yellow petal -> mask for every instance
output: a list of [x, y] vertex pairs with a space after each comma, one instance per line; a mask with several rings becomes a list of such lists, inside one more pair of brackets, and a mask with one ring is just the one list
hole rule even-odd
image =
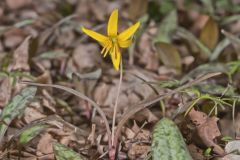
[[102, 45], [104, 46], [105, 45], [107, 40], [108, 40], [108, 37], [105, 36], [101, 34], [91, 30], [87, 29], [83, 27], [82, 26], [82, 31], [86, 34], [92, 38], [96, 40]]
[[131, 37], [136, 31], [139, 27], [140, 26], [140, 22], [137, 22], [137, 23], [125, 30], [121, 33], [118, 35], [119, 42], [120, 41], [125, 41]]
[[119, 47], [116, 45], [115, 44], [111, 52], [112, 53], [110, 53], [114, 68], [118, 71], [119, 69], [119, 67], [121, 59], [121, 55]]
[[108, 36], [115, 37], [113, 36], [117, 36], [118, 22], [118, 11], [116, 8], [111, 14], [111, 15], [108, 22]]
[[132, 44], [132, 40], [128, 40], [124, 41], [118, 41], [119, 46], [122, 48], [127, 48], [128, 47]]

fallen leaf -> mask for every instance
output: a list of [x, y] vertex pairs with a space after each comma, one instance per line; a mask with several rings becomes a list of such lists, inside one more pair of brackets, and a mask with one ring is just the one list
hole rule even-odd
[[195, 145], [194, 144], [190, 144], [189, 146], [188, 144], [188, 149], [190, 153], [194, 160], [203, 160], [204, 158], [202, 149], [199, 148]]
[[138, 47], [139, 47], [140, 54], [139, 58], [139, 62], [144, 65], [145, 65], [145, 68], [149, 70], [153, 70], [153, 71], [158, 69], [159, 65], [159, 61], [157, 57], [157, 55], [152, 46], [152, 34], [147, 32], [147, 30], [145, 30], [145, 31], [141, 37], [140, 38]]
[[136, 20], [141, 17], [146, 13], [148, 8], [148, 4], [149, 2], [145, 0], [131, 0], [129, 6], [129, 11], [128, 11], [130, 19], [135, 20]]
[[31, 37], [29, 37], [31, 36], [27, 37], [24, 41], [14, 52], [13, 57], [13, 61], [12, 65], [9, 70], [12, 70], [29, 71], [30, 68], [28, 63], [29, 57], [29, 41]]
[[13, 48], [18, 46], [24, 39], [24, 38], [26, 35], [26, 33], [21, 29], [15, 28], [17, 29], [12, 29], [4, 33], [4, 41], [3, 41], [5, 46], [9, 48]]
[[151, 148], [149, 145], [140, 144], [134, 143], [128, 150], [128, 157], [133, 160], [138, 159], [145, 159], [143, 158], [147, 157], [147, 154], [150, 152]]
[[214, 142], [215, 138], [219, 137], [221, 134], [218, 128], [218, 127], [217, 123], [218, 119], [217, 117], [209, 117], [203, 112], [197, 111], [194, 109], [192, 109], [189, 113], [188, 115], [190, 119], [194, 124], [196, 126], [197, 132], [203, 143], [208, 147], [213, 147], [213, 151], [218, 154], [220, 155], [224, 155], [225, 153], [225, 152], [219, 145]]
[[100, 52], [99, 47], [95, 44], [83, 44], [85, 45], [80, 45], [73, 51], [72, 64], [69, 64], [69, 66], [73, 72], [80, 73], [85, 73], [85, 71], [90, 71], [95, 67], [101, 62]]
[[209, 17], [208, 20], [202, 30], [200, 34], [200, 41], [206, 46], [210, 49], [213, 50], [218, 42], [219, 36], [219, 32], [218, 25], [213, 18]]
[[11, 83], [10, 78], [6, 77], [5, 77], [1, 80], [0, 81], [0, 106], [1, 108], [5, 106], [9, 101], [11, 97]]
[[14, 0], [6, 0], [7, 5], [10, 9], [14, 10], [28, 5], [31, 4], [32, 0], [16, 0], [18, 1]]
[[53, 150], [52, 146], [53, 138], [51, 135], [52, 134], [46, 133], [42, 135], [40, 141], [39, 139], [39, 143], [37, 145], [37, 155], [40, 156], [47, 154], [53, 154]]
[[166, 67], [170, 67], [175, 69], [178, 73], [178, 74], [181, 73], [182, 64], [181, 63], [181, 58], [179, 53], [177, 49], [171, 44], [166, 43], [162, 42], [158, 42], [156, 43], [155, 44], [156, 50], [158, 54], [159, 57], [164, 65], [166, 65]]
[[29, 107], [25, 109], [24, 116], [24, 120], [28, 125], [29, 123], [42, 118], [47, 117], [35, 108], [33, 107]]

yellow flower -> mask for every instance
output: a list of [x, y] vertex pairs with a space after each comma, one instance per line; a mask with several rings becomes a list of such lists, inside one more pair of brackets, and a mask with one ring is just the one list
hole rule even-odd
[[132, 36], [140, 26], [140, 22], [138, 22], [130, 27], [119, 34], [118, 35], [117, 29], [118, 31], [118, 11], [116, 8], [112, 13], [109, 19], [108, 23], [107, 32], [107, 36], [101, 34], [91, 30], [82, 27], [82, 31], [88, 35], [89, 36], [98, 41], [103, 47], [101, 54], [103, 54], [104, 57], [109, 53], [111, 57], [114, 67], [117, 70], [119, 70], [119, 67], [121, 59], [120, 47], [122, 48], [126, 48], [130, 46], [132, 42]]

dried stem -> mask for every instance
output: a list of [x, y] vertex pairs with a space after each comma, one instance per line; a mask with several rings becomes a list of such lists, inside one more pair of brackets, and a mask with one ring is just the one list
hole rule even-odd
[[74, 89], [59, 85], [49, 84], [33, 83], [35, 82], [21, 81], [23, 82], [19, 82], [21, 83], [34, 86], [46, 87], [50, 87], [60, 89], [68, 92], [74, 95], [87, 101], [95, 107], [98, 112], [103, 119], [104, 121], [107, 132], [109, 139], [111, 136], [111, 131], [109, 126], [108, 121], [105, 114], [101, 108], [91, 99], [80, 92], [75, 90]]
[[123, 71], [122, 62], [122, 58], [120, 61], [120, 74], [119, 83], [117, 91], [117, 95], [114, 107], [113, 117], [112, 126], [112, 138], [111, 141], [113, 146], [115, 133], [114, 131], [116, 119], [117, 109], [118, 105], [118, 101], [120, 93], [122, 82]]

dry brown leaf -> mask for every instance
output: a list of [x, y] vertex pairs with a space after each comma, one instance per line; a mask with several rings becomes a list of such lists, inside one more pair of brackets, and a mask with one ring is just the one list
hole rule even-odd
[[7, 5], [9, 8], [14, 10], [15, 9], [21, 8], [30, 4], [31, 4], [32, 0], [6, 0]]
[[92, 124], [92, 128], [91, 132], [88, 137], [89, 142], [90, 140], [91, 145], [93, 145], [95, 141], [95, 138], [96, 126], [95, 124]]
[[203, 28], [201, 32], [200, 37], [201, 42], [205, 45], [210, 49], [214, 49], [216, 45], [218, 42], [219, 36], [219, 32], [218, 25], [215, 21], [215, 20], [210, 17], [209, 16], [208, 20]]
[[103, 0], [99, 1], [90, 0], [90, 3], [88, 2], [90, 6], [91, 10], [94, 14], [94, 17], [96, 17], [96, 19], [100, 21], [104, 21], [106, 19], [105, 17], [108, 11], [109, 2], [107, 0]]
[[190, 153], [194, 160], [203, 160], [204, 159], [203, 152], [202, 150], [193, 144], [189, 144], [191, 145], [188, 145], [188, 148]]
[[194, 109], [192, 109], [188, 114], [190, 119], [196, 126], [197, 132], [203, 143], [208, 147], [213, 147], [213, 151], [218, 154], [220, 155], [224, 155], [225, 153], [225, 152], [219, 145], [214, 142], [215, 138], [219, 137], [221, 134], [218, 128], [218, 127], [217, 123], [218, 119], [217, 117], [209, 117], [203, 112], [197, 111]]
[[33, 121], [46, 117], [44, 114], [40, 113], [40, 111], [39, 111], [35, 108], [31, 107], [27, 107], [25, 110], [24, 115], [24, 119], [27, 124], [28, 124]]
[[127, 128], [123, 129], [123, 132], [125, 136], [126, 134], [126, 138], [129, 139], [133, 139], [135, 137], [135, 133], [132, 129], [125, 127]]
[[142, 118], [147, 119], [147, 122], [152, 123], [153, 123], [159, 120], [147, 107], [146, 109], [144, 109], [140, 112], [135, 115], [138, 116], [142, 116]]
[[53, 138], [49, 133], [46, 133], [42, 135], [37, 146], [37, 154], [38, 156], [42, 156], [48, 154], [53, 154], [53, 150], [52, 146]]
[[7, 48], [12, 48], [16, 47], [23, 41], [25, 36], [26, 36], [24, 31], [21, 29], [15, 28], [17, 29], [14, 29], [10, 30], [5, 33], [4, 34], [4, 46], [9, 47]]
[[100, 52], [99, 48], [97, 44], [83, 44], [85, 45], [80, 45], [74, 50], [72, 60], [72, 65], [69, 61], [69, 66], [72, 70], [74, 72], [83, 73], [87, 71], [85, 70], [91, 70], [98, 65], [101, 61]]
[[9, 78], [2, 78], [4, 79], [0, 80], [0, 107], [3, 107], [7, 104], [11, 97], [11, 82]]
[[148, 1], [144, 0], [131, 0], [129, 6], [130, 6], [129, 9], [129, 17], [133, 20], [137, 20], [137, 19], [142, 17], [146, 12], [148, 8]]
[[[145, 65], [146, 70], [147, 69], [156, 71], [157, 70], [159, 66], [159, 62], [158, 57], [154, 50], [152, 46], [152, 40], [153, 36], [156, 31], [156, 29], [147, 29], [143, 34], [140, 39], [138, 47], [139, 47], [140, 54], [138, 54], [140, 59], [139, 60], [140, 63]], [[153, 26], [149, 26], [149, 28], [151, 27]]]
[[166, 43], [162, 42], [159, 42], [155, 44], [156, 50], [163, 64], [167, 66], [168, 67], [173, 68], [180, 73], [181, 73], [182, 64], [181, 62], [181, 58], [179, 53], [177, 49], [171, 44]]
[[11, 67], [10, 66], [10, 70], [16, 70], [25, 71], [29, 71], [30, 68], [28, 63], [29, 57], [29, 41], [31, 37], [30, 36], [26, 38], [18, 48], [14, 51], [13, 58], [13, 63]]
[[42, 100], [43, 106], [47, 108], [53, 112], [54, 113], [56, 113], [56, 107], [55, 109], [56, 103], [56, 102], [52, 96], [51, 96], [47, 90], [42, 90], [42, 92], [43, 96], [44, 96]]
[[134, 160], [137, 159], [144, 159], [147, 155], [149, 151], [150, 153], [151, 147], [148, 145], [144, 145], [135, 143], [135, 144], [132, 145], [129, 150], [128, 153], [129, 158]]
[[105, 101], [107, 98], [110, 87], [110, 85], [108, 85], [105, 83], [101, 83], [97, 85], [95, 90], [94, 93], [94, 100], [95, 100], [97, 104], [102, 105], [106, 104], [105, 103]]

